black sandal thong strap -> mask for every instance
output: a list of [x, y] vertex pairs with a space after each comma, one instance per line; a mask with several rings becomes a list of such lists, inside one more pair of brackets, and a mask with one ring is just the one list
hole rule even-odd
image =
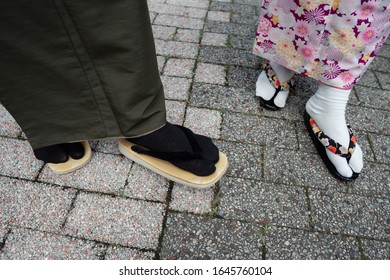
[[312, 117], [311, 119], [310, 117], [310, 125], [313, 131], [313, 132], [324, 147], [333, 153], [339, 156], [345, 158], [348, 163], [350, 159], [355, 150], [356, 144], [356, 138], [352, 129], [349, 125], [347, 125], [349, 134], [350, 140], [348, 148], [342, 145], [333, 139], [328, 136], [319, 128], [317, 124]]
[[179, 128], [185, 133], [190, 144], [193, 152], [171, 152], [157, 151], [149, 150], [140, 146], [132, 146], [132, 150], [140, 154], [143, 154], [171, 162], [175, 162], [175, 163], [188, 161], [196, 159], [202, 159], [201, 154], [202, 154], [202, 150], [199, 144], [195, 138], [193, 132], [189, 129], [178, 125], [174, 125]]

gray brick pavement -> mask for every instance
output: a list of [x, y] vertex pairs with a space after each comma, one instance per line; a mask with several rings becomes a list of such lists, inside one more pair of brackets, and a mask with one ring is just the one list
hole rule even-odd
[[158, 64], [165, 90], [168, 121], [178, 124], [184, 124], [198, 132], [213, 137], [220, 149], [228, 155], [230, 164], [227, 174], [219, 183], [207, 190], [196, 190], [173, 183], [128, 160], [119, 154], [115, 139], [91, 140], [93, 158], [87, 166], [69, 175], [55, 176], [43, 163], [35, 159], [23, 133], [8, 112], [0, 104], [0, 259], [284, 259], [389, 259], [390, 233], [390, 165], [388, 148], [390, 136], [390, 71], [387, 66], [390, 59], [390, 42], [386, 43], [373, 63], [355, 88], [348, 106], [347, 118], [354, 128], [365, 157], [365, 167], [359, 179], [352, 183], [341, 183], [331, 176], [316, 153], [302, 121], [302, 115], [305, 103], [319, 85], [312, 79], [297, 77], [295, 90], [291, 91], [286, 108], [278, 112], [263, 110], [254, 94], [255, 86], [262, 59], [250, 54], [260, 8], [258, 0], [148, 0], [155, 39]]

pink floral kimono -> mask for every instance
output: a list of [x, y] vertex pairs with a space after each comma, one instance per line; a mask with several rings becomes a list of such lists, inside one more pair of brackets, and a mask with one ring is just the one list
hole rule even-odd
[[339, 88], [350, 89], [362, 75], [385, 41], [390, 31], [390, 0], [264, 0], [262, 6], [253, 52], [257, 55], [286, 67], [296, 72], [313, 78], [323, 83]]

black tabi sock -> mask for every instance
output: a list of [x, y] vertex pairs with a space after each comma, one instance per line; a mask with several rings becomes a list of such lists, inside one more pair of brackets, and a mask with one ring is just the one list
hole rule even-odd
[[[186, 152], [191, 153], [193, 152], [192, 147], [186, 135], [180, 127], [167, 123], [165, 126], [147, 135], [135, 138], [128, 138], [132, 143], [139, 145], [149, 150], [157, 152]], [[186, 161], [168, 161], [180, 168], [199, 176], [205, 176], [210, 175], [215, 172], [215, 164], [219, 158], [219, 153], [218, 149], [209, 138], [195, 134], [195, 138], [202, 150], [201, 157]]]
[[84, 155], [85, 151], [83, 145], [79, 142], [74, 143], [70, 143], [58, 144], [44, 147], [33, 150], [36, 158], [43, 161], [47, 163], [62, 163], [66, 162], [69, 158], [69, 156], [75, 159], [81, 159]]

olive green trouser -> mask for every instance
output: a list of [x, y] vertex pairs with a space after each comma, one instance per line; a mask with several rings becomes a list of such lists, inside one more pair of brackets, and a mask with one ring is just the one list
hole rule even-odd
[[146, 0], [12, 0], [0, 0], [0, 101], [16, 120], [27, 136], [32, 147], [37, 148], [60, 143], [115, 137], [132, 137], [148, 133], [164, 125], [166, 120], [166, 115], [163, 90], [158, 70], [154, 43]]

